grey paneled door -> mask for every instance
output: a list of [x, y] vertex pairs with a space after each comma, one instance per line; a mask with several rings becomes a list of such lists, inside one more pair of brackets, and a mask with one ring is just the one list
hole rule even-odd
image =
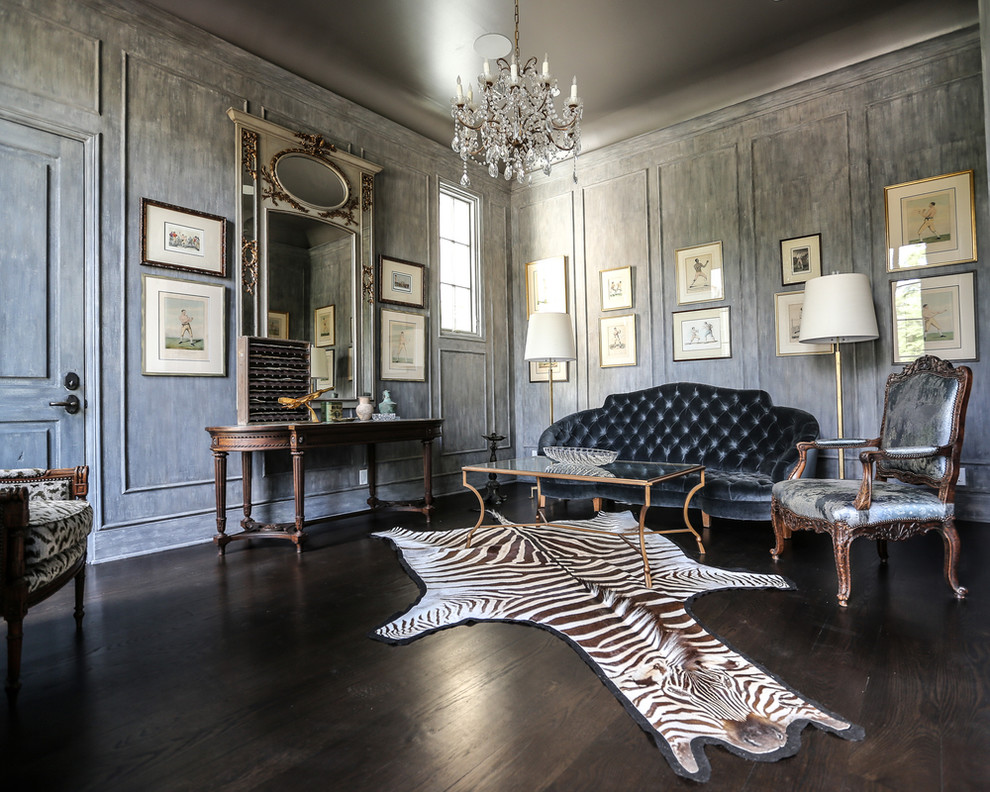
[[[84, 279], [84, 148], [82, 142], [0, 119], [0, 248], [0, 467], [66, 467], [85, 464]], [[78, 385], [73, 388], [71, 373], [78, 377]], [[73, 401], [78, 400], [78, 411], [73, 412]], [[49, 406], [54, 402], [68, 406]]]

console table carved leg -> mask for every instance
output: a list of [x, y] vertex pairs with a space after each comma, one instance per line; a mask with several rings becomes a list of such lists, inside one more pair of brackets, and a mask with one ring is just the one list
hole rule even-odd
[[[432, 439], [426, 439], [422, 441], [423, 445], [423, 464], [424, 486], [424, 502], [425, 500], [424, 513], [428, 524], [430, 523], [433, 510], [432, 481]], [[482, 503], [482, 516], [484, 513], [484, 503]]]
[[295, 531], [292, 540], [295, 544], [297, 553], [302, 553], [302, 544], [306, 537], [304, 532], [305, 518], [305, 490], [304, 481], [305, 477], [304, 462], [304, 451], [294, 442], [291, 449], [293, 473], [293, 480], [295, 515]]
[[226, 518], [226, 465], [227, 451], [213, 450], [214, 461], [216, 508], [217, 533], [214, 538], [214, 542], [218, 547], [218, 555], [224, 555], [225, 546], [229, 539], [225, 534]]
[[369, 495], [366, 503], [373, 508], [377, 507], [378, 501], [376, 495], [376, 452], [374, 444], [370, 443], [366, 445], [366, 460], [367, 480]]
[[252, 479], [253, 471], [252, 466], [253, 456], [253, 452], [242, 452], [241, 456], [242, 462], [242, 489], [243, 511], [242, 527], [248, 527], [252, 520]]

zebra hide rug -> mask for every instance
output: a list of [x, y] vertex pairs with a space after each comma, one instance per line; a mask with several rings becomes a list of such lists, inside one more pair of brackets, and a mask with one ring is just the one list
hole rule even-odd
[[809, 723], [849, 739], [862, 739], [862, 730], [798, 695], [773, 676], [726, 645], [698, 624], [686, 607], [691, 598], [715, 590], [735, 588], [793, 588], [783, 577], [720, 569], [695, 562], [664, 536], [646, 534], [654, 588], [645, 589], [637, 536], [621, 536], [618, 532], [635, 530], [637, 523], [629, 512], [605, 514], [568, 524], [615, 532], [608, 535], [561, 529], [552, 525], [528, 527], [501, 525], [479, 528], [470, 547], [466, 546], [470, 529], [418, 533], [400, 528], [376, 534], [394, 543], [409, 573], [420, 582], [422, 596], [409, 610], [375, 631], [375, 637], [390, 643], [405, 643], [442, 628], [479, 621], [522, 622], [552, 631], [572, 644], [655, 742], [677, 774], [704, 782], [711, 774], [704, 746], [714, 742], [747, 759], [770, 761], [795, 754], [800, 746], [800, 732]]

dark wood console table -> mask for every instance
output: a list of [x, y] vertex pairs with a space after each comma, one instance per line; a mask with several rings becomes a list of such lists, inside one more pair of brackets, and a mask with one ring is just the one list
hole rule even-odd
[[[442, 419], [398, 419], [391, 421], [320, 423], [264, 423], [229, 426], [207, 427], [214, 459], [217, 532], [213, 540], [222, 556], [228, 542], [260, 536], [289, 539], [295, 543], [297, 552], [301, 552], [305, 535], [305, 452], [310, 448], [365, 445], [366, 451], [369, 497], [367, 501], [371, 509], [392, 508], [422, 512], [429, 522], [433, 509], [432, 486], [432, 441], [441, 434]], [[252, 453], [264, 451], [289, 451], [292, 456], [293, 483], [295, 518], [293, 523], [260, 523], [252, 519]], [[424, 497], [421, 502], [394, 502], [378, 500], [376, 494], [375, 447], [380, 443], [419, 440], [423, 446]], [[226, 459], [229, 452], [241, 452], [243, 477], [243, 507], [242, 532], [226, 534]]]

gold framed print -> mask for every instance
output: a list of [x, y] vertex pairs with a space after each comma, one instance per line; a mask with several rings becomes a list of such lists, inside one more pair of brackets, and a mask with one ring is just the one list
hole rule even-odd
[[954, 362], [977, 360], [977, 328], [975, 316], [975, 273], [971, 271], [952, 275], [900, 280], [891, 282], [893, 333], [893, 363], [908, 363], [925, 354], [934, 354]]
[[731, 357], [731, 345], [728, 307], [673, 312], [673, 361], [683, 361]]
[[815, 234], [781, 240], [782, 285], [786, 285], [803, 283], [822, 274], [821, 259], [821, 234]]
[[636, 325], [636, 314], [604, 317], [600, 318], [600, 367], [637, 366]]
[[976, 261], [977, 253], [976, 244], [973, 171], [969, 170], [885, 187], [885, 200], [887, 267], [888, 272]]
[[527, 318], [533, 313], [542, 311], [568, 313], [567, 276], [567, 256], [558, 256], [526, 263]]
[[600, 282], [601, 306], [603, 311], [626, 309], [632, 309], [633, 305], [632, 284], [632, 266], [626, 266], [600, 271]]
[[831, 352], [832, 348], [830, 344], [803, 344], [799, 342], [800, 335], [801, 317], [805, 295], [803, 291], [791, 291], [774, 294], [776, 342], [776, 353], [777, 357], [797, 355], [824, 354]]
[[723, 258], [722, 241], [675, 250], [676, 281], [677, 285], [677, 303], [682, 304], [720, 300], [724, 299]]

